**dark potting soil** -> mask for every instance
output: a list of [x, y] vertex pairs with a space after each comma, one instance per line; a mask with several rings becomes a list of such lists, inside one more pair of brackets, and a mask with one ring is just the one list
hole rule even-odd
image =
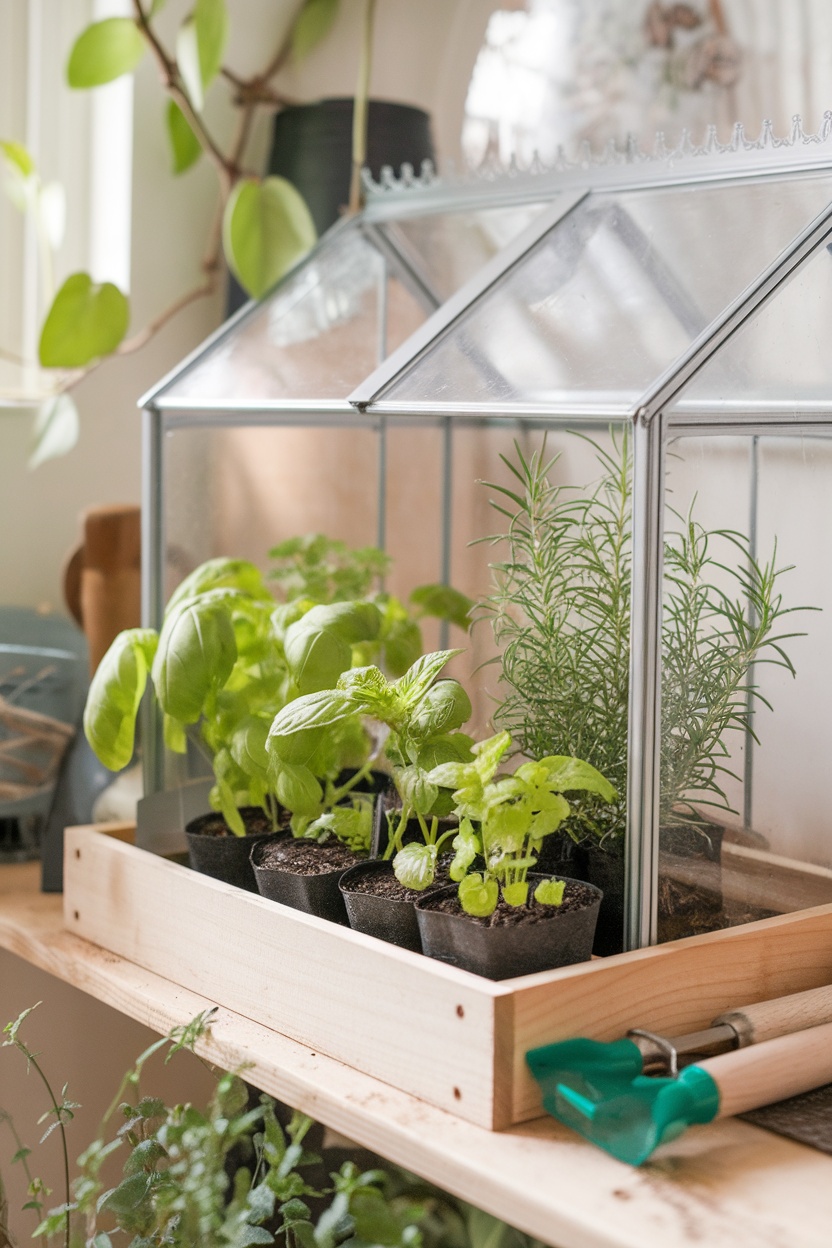
[[511, 906], [501, 899], [491, 915], [484, 917], [470, 916], [464, 911], [456, 895], [428, 901], [424, 908], [436, 910], [463, 917], [482, 926], [489, 927], [515, 926], [519, 924], [530, 924], [552, 921], [565, 912], [585, 909], [594, 903], [598, 893], [580, 883], [573, 881], [566, 884], [561, 905], [557, 906], [545, 905], [535, 901], [531, 889], [526, 906]]
[[356, 854], [340, 841], [321, 843], [299, 839], [287, 839], [264, 845], [256, 864], [260, 867], [285, 871], [292, 874], [307, 875], [320, 875], [350, 867], [363, 860], [364, 855]]
[[[257, 808], [247, 808], [240, 811], [245, 828], [246, 836], [258, 836], [266, 834], [270, 835], [275, 831], [269, 818], [264, 811]], [[217, 813], [213, 818], [205, 820], [198, 828], [198, 834], [215, 837], [232, 837], [236, 835], [228, 826], [221, 814]], [[278, 830], [282, 830], [288, 827], [291, 817], [291, 813], [281, 809], [278, 818]]]
[[379, 863], [379, 870], [362, 872], [358, 877], [347, 882], [345, 886], [347, 891], [387, 897], [397, 900], [412, 902], [424, 897], [426, 893], [450, 883], [449, 868], [454, 854], [442, 854], [439, 860], [434, 881], [426, 890], [418, 890], [407, 888], [400, 883], [393, 872], [391, 862]]

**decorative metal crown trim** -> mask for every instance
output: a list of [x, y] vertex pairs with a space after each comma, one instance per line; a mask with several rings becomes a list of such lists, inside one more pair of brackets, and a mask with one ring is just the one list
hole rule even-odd
[[404, 198], [414, 209], [425, 201], [448, 196], [480, 198], [491, 191], [503, 198], [529, 198], [569, 186], [635, 185], [649, 182], [749, 175], [770, 169], [821, 167], [832, 164], [832, 110], [825, 112], [817, 133], [807, 132], [800, 115], [794, 115], [788, 136], [778, 137], [770, 120], [764, 121], [758, 138], [749, 139], [741, 122], [734, 125], [729, 143], [720, 142], [716, 125], [708, 125], [702, 143], [696, 143], [688, 129], [683, 130], [676, 146], [668, 146], [664, 132], [657, 132], [650, 151], [645, 149], [635, 135], [629, 134], [623, 142], [611, 140], [599, 151], [584, 141], [572, 155], [561, 145], [552, 164], [547, 164], [536, 154], [526, 166], [513, 159], [506, 165], [490, 158], [474, 169], [458, 172], [450, 161], [440, 173], [430, 161], [423, 161], [418, 174], [412, 165], [403, 163], [398, 177], [390, 166], [383, 167], [377, 182], [366, 168], [362, 173], [369, 212], [395, 201], [401, 210]]

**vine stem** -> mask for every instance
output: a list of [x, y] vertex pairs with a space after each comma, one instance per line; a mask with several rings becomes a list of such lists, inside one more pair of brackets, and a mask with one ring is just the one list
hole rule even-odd
[[[63, 1122], [61, 1108], [58, 1104], [50, 1083], [47, 1077], [37, 1061], [36, 1056], [24, 1045], [18, 1044], [30, 1064], [39, 1076], [52, 1103], [52, 1108], [56, 1116], [60, 1135], [63, 1155], [65, 1200], [68, 1207], [71, 1195], [69, 1161], [65, 1127]], [[68, 1209], [65, 1217], [64, 1238], [65, 1248], [70, 1248], [70, 1219]]]
[[348, 210], [351, 215], [358, 212], [361, 206], [361, 171], [366, 161], [368, 117], [368, 104], [372, 57], [373, 32], [376, 0], [366, 0], [363, 34], [359, 71], [353, 114], [352, 151], [352, 167]]

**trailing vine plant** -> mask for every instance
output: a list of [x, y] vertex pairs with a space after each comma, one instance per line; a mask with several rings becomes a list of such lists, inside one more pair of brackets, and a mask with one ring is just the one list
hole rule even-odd
[[[182, 175], [203, 158], [211, 163], [217, 178], [216, 209], [202, 258], [200, 281], [129, 338], [130, 310], [128, 296], [112, 282], [95, 283], [88, 272], [72, 273], [57, 290], [53, 279], [54, 255], [62, 240], [64, 211], [62, 187], [42, 180], [31, 153], [19, 141], [0, 137], [0, 163], [11, 199], [23, 212], [31, 214], [38, 240], [45, 315], [38, 345], [38, 364], [52, 373], [35, 420], [35, 447], [29, 466], [71, 449], [78, 437], [78, 413], [68, 391], [105, 359], [139, 351], [164, 325], [190, 304], [215, 293], [223, 273], [223, 257], [248, 294], [258, 299], [284, 275], [316, 241], [316, 229], [302, 196], [288, 180], [272, 175], [264, 177], [247, 165], [247, 152], [257, 110], [277, 111], [290, 103], [273, 82], [285, 64], [303, 59], [328, 33], [338, 13], [341, 0], [298, 0], [296, 18], [260, 70], [244, 77], [225, 61], [231, 19], [227, 0], [197, 0], [181, 22], [172, 45], [161, 34], [158, 19], [168, 0], [132, 0], [132, 14], [96, 20], [81, 32], [71, 48], [66, 71], [68, 85], [74, 90], [89, 90], [133, 73], [147, 56], [154, 60], [167, 101], [165, 121], [174, 176]], [[365, 0], [353, 137], [353, 166], [360, 170], [366, 151], [367, 113], [375, 0]], [[204, 112], [207, 95], [222, 85], [237, 116], [233, 133], [224, 143]], [[353, 175], [348, 211], [360, 208], [360, 179]], [[35, 364], [0, 346], [0, 357], [24, 367]], [[28, 396], [10, 392], [3, 397], [23, 400]]]

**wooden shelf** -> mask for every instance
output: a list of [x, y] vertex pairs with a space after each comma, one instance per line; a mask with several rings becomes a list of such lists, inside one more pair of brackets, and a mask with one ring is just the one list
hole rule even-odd
[[[226, 1069], [248, 1064], [247, 1078], [262, 1089], [307, 1112], [347, 1136], [558, 1248], [684, 1248], [828, 1248], [832, 1209], [832, 1158], [735, 1120], [692, 1129], [681, 1140], [663, 1147], [649, 1164], [637, 1171], [615, 1161], [545, 1117], [496, 1134], [447, 1114], [227, 1010], [222, 1010], [198, 1051]], [[0, 867], [0, 946], [161, 1033], [214, 1003], [64, 931], [61, 897], [39, 894], [39, 867], [28, 865]]]

